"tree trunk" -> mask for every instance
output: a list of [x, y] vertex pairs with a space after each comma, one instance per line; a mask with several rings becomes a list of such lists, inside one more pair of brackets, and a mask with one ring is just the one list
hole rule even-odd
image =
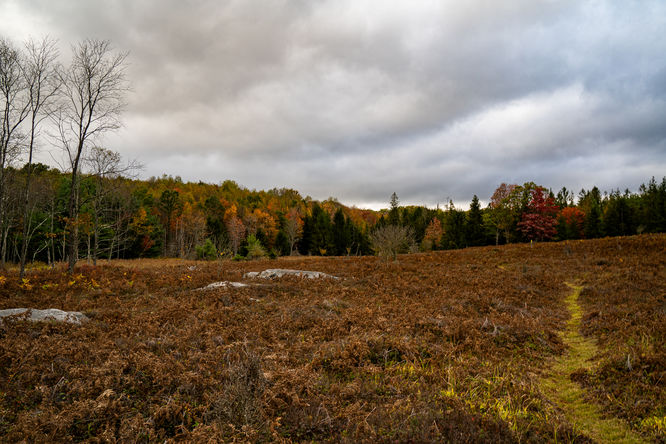
[[0, 264], [2, 268], [4, 268], [6, 263], [6, 253], [7, 239], [9, 231], [9, 226], [7, 225], [8, 226], [2, 228], [2, 236], [1, 253]]
[[[29, 238], [28, 240], [31, 220], [29, 208], [29, 191], [32, 168], [32, 150], [31, 148], [28, 161], [24, 197], [24, 206], [22, 238], [22, 242], [20, 256], [20, 279], [24, 278]], [[31, 144], [33, 143], [31, 139]]]
[[86, 239], [87, 247], [87, 257], [86, 259], [89, 264], [91, 261], [91, 235], [88, 231], [87, 236], [87, 241]]
[[114, 245], [116, 237], [115, 232], [111, 239], [110, 247], [109, 248], [108, 260], [110, 263], [113, 253]]
[[67, 243], [68, 269], [71, 274], [73, 272], [78, 258], [78, 171], [80, 158], [83, 148], [83, 141], [80, 140], [75, 160], [72, 168], [69, 205], [68, 212], [69, 210], [68, 230]]

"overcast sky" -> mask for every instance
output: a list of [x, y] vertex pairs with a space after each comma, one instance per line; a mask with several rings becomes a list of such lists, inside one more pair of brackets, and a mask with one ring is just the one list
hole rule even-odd
[[218, 183], [229, 178], [249, 188], [289, 187], [318, 199], [336, 196], [342, 203], [374, 208], [385, 207], [394, 190], [403, 204], [437, 205], [451, 199], [465, 207], [475, 193], [485, 202], [500, 183], [533, 181], [551, 188], [636, 188], [643, 182], [666, 175], [666, 2], [662, 0], [563, 1], [274, 0], [200, 1], [164, 0], [0, 0], [0, 32], [18, 43], [30, 36], [37, 38], [47, 34], [59, 39], [64, 56], [72, 44], [84, 38], [109, 39], [117, 50], [130, 51], [128, 73], [132, 86], [122, 131], [104, 137], [102, 145], [145, 164], [142, 176], [179, 175], [185, 180]]

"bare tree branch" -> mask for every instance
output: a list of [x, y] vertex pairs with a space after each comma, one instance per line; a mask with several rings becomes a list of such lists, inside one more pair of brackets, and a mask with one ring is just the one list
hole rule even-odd
[[54, 114], [63, 148], [67, 153], [70, 162], [71, 172], [67, 249], [69, 258], [69, 270], [73, 271], [78, 252], [78, 231], [76, 222], [78, 217], [78, 181], [81, 164], [84, 159], [84, 151], [105, 132], [116, 130], [121, 126], [120, 116], [125, 106], [124, 96], [129, 89], [125, 71], [127, 52], [113, 52], [109, 41], [87, 39], [72, 48], [73, 58], [68, 69], [60, 71], [60, 79], [62, 83], [62, 103], [58, 112]]

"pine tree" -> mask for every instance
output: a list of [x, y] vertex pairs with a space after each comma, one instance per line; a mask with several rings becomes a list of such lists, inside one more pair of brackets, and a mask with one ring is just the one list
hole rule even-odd
[[444, 216], [443, 227], [444, 233], [442, 237], [441, 247], [444, 249], [454, 249], [466, 247], [466, 235], [465, 231], [466, 223], [466, 216], [464, 211], [456, 209], [451, 201]]
[[391, 196], [390, 201], [390, 208], [388, 216], [388, 225], [393, 225], [397, 226], [401, 224], [400, 222], [399, 203], [398, 195], [394, 192]]
[[329, 214], [325, 211], [318, 204], [314, 204], [312, 211], [312, 235], [310, 244], [309, 253], [315, 255], [321, 255], [332, 254], [333, 247], [332, 236], [331, 223]]
[[470, 205], [470, 209], [467, 215], [466, 234], [468, 246], [480, 246], [486, 244], [486, 239], [481, 209], [478, 197], [474, 195]]
[[287, 236], [283, 230], [279, 230], [275, 240], [275, 250], [282, 256], [286, 256], [290, 255], [291, 251], [289, 241]]
[[607, 236], [619, 236], [635, 234], [632, 215], [628, 200], [628, 194], [621, 195], [619, 190], [611, 193], [605, 204], [603, 215], [603, 223], [604, 231]]
[[332, 253], [340, 257], [349, 253], [347, 249], [351, 247], [351, 232], [349, 228], [351, 222], [346, 219], [342, 210], [343, 209], [338, 209], [334, 215], [332, 230], [334, 251]]
[[314, 227], [314, 221], [312, 215], [307, 215], [303, 220], [303, 225], [301, 238], [298, 244], [298, 250], [301, 255], [307, 255], [311, 254], [313, 237]]

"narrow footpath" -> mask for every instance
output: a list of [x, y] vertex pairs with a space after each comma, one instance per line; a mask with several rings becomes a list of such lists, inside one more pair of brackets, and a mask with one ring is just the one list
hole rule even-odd
[[564, 413], [568, 421], [580, 432], [601, 443], [643, 443], [647, 441], [631, 430], [625, 422], [619, 419], [613, 419], [602, 418], [600, 407], [585, 400], [585, 391], [576, 383], [572, 381], [570, 377], [572, 373], [582, 368], [589, 369], [593, 367], [592, 359], [598, 352], [598, 348], [594, 340], [586, 338], [580, 333], [581, 320], [584, 312], [578, 302], [582, 287], [567, 283], [573, 290], [564, 300], [571, 315], [565, 331], [559, 333], [569, 351], [555, 361], [547, 377], [542, 380], [541, 387], [544, 392]]

